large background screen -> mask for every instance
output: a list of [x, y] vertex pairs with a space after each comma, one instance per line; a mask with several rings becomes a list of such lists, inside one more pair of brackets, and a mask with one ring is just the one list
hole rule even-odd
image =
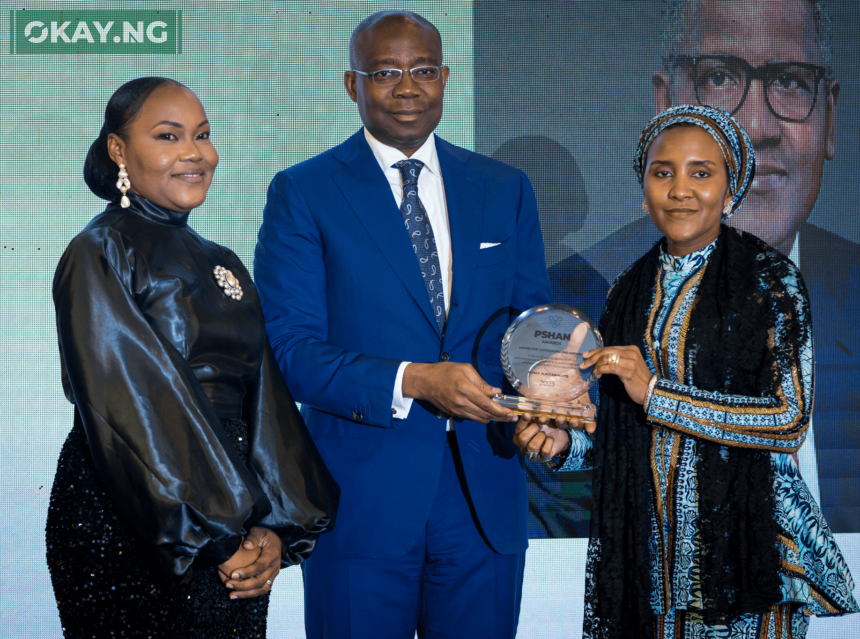
[[[0, 592], [0, 638], [52, 638], [62, 636], [45, 560], [44, 523], [58, 454], [72, 423], [73, 410], [63, 397], [51, 297], [52, 275], [65, 245], [105, 205], [84, 186], [81, 170], [87, 149], [99, 132], [107, 99], [120, 84], [138, 76], [163, 75], [185, 83], [197, 93], [206, 108], [221, 161], [206, 203], [191, 214], [190, 223], [203, 236], [230, 247], [250, 266], [268, 183], [275, 173], [341, 142], [360, 127], [358, 113], [342, 87], [350, 31], [363, 17], [383, 8], [409, 8], [431, 20], [442, 32], [445, 61], [451, 68], [440, 137], [524, 169], [536, 187], [555, 300], [578, 307], [596, 321], [612, 279], [658, 238], [641, 211], [641, 197], [632, 168], [632, 152], [640, 131], [651, 115], [684, 97], [684, 68], [671, 66], [672, 56], [723, 55], [750, 61], [803, 60], [823, 52], [839, 94], [819, 90], [816, 109], [833, 108], [800, 124], [774, 120], [755, 83], [738, 115], [769, 164], [756, 206], [760, 234], [782, 228], [810, 289], [816, 341], [816, 397], [812, 435], [799, 453], [800, 466], [855, 575], [860, 575], [860, 224], [860, 0], [831, 1], [823, 14], [822, 3], [795, 0], [813, 7], [805, 39], [788, 41], [780, 34], [779, 13], [751, 39], [746, 29], [773, 0], [718, 2], [721, 11], [734, 11], [735, 22], [712, 19], [700, 24], [687, 18], [706, 1], [361, 2], [344, 0], [321, 2], [19, 2], [0, 14], [0, 472], [0, 568], [8, 583]], [[591, 484], [587, 472], [552, 477], [538, 465], [530, 466], [530, 531], [520, 637], [580, 637]], [[271, 600], [269, 637], [303, 637], [300, 571], [293, 568], [281, 574]], [[140, 12], [143, 30], [100, 32], [78, 27], [82, 9], [126, 20], [116, 9]], [[810, 637], [860, 637], [860, 617], [812, 621]]]

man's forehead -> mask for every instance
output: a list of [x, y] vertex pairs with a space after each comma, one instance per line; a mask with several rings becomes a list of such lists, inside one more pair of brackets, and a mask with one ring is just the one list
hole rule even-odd
[[436, 34], [430, 29], [421, 25], [402, 21], [396, 25], [393, 20], [378, 24], [363, 34], [357, 42], [356, 52], [358, 56], [368, 63], [437, 63], [442, 55], [441, 44]]
[[685, 16], [685, 20], [690, 27], [688, 33], [690, 40], [687, 44], [694, 55], [730, 55], [740, 57], [755, 65], [759, 65], [771, 61], [794, 61], [821, 64], [822, 58], [816, 37], [816, 28], [809, 0], [708, 0], [701, 2], [692, 3]]

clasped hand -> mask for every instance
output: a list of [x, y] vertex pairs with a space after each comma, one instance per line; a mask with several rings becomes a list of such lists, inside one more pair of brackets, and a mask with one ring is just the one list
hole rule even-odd
[[269, 529], [260, 527], [252, 527], [237, 551], [228, 561], [218, 566], [218, 576], [230, 592], [230, 599], [252, 598], [265, 594], [271, 590], [272, 585], [280, 570], [281, 564], [281, 539]]
[[[589, 433], [593, 433], [596, 427], [595, 421], [589, 420], [585, 421], [582, 417], [558, 415], [554, 418], [543, 415], [534, 415], [525, 413], [520, 416], [514, 431], [513, 441], [520, 449], [522, 453], [532, 459], [545, 462], [562, 453], [567, 449], [570, 443], [570, 436], [568, 429], [579, 430], [583, 429]], [[590, 402], [587, 393], [569, 403], [590, 407]], [[593, 415], [593, 406], [591, 411]]]

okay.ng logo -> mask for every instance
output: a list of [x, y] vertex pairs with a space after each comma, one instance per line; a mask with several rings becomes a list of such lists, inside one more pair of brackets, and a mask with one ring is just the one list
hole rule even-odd
[[10, 15], [10, 49], [11, 54], [181, 54], [181, 11], [95, 10], [11, 10]]

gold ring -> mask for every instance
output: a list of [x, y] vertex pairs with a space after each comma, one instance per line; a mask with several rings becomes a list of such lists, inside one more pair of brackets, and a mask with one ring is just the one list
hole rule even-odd
[[617, 353], [612, 353], [609, 358], [609, 363], [614, 366], [618, 364], [620, 360], [620, 358]]

